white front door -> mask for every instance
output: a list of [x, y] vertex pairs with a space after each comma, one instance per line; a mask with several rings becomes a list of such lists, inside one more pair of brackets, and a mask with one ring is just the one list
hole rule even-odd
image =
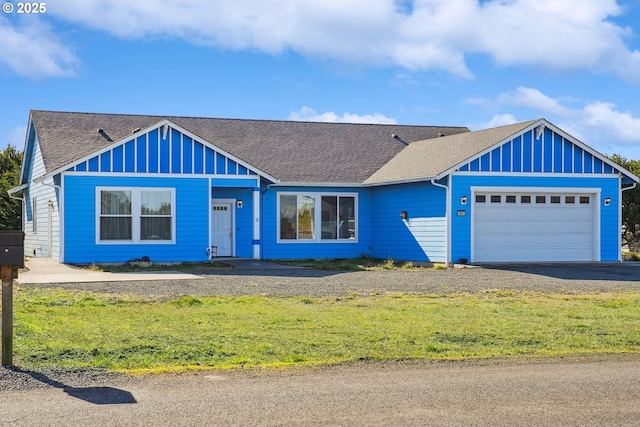
[[233, 203], [227, 202], [214, 202], [212, 206], [211, 225], [211, 245], [217, 248], [217, 256], [220, 257], [228, 257], [233, 255], [233, 209]]

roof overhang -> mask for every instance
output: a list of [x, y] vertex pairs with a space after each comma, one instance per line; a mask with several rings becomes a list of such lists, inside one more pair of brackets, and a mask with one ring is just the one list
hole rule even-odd
[[12, 194], [14, 194], [27, 188], [28, 187], [28, 183], [26, 183], [19, 186], [8, 190], [7, 193], [11, 195]]
[[247, 168], [255, 171], [257, 175], [272, 182], [277, 183], [278, 181], [276, 178], [238, 158], [230, 153], [211, 143], [167, 119], [165, 119], [151, 126], [137, 130], [129, 135], [114, 142], [108, 146], [91, 153], [47, 173], [42, 177], [49, 178], [65, 171], [71, 167], [84, 162], [103, 153], [111, 150], [115, 147], [133, 139], [133, 140], [155, 129], [161, 129], [162, 133], [173, 129], [210, 148], [241, 165]]

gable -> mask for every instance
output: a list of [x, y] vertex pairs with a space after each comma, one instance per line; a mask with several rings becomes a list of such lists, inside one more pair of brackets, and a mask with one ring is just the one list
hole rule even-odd
[[43, 158], [48, 171], [64, 170], [82, 158], [84, 162], [117, 142], [129, 141], [132, 135], [142, 129], [149, 129], [165, 119], [186, 132], [202, 143], [207, 143], [228, 155], [281, 182], [294, 183], [361, 183], [411, 143], [430, 138], [469, 132], [466, 127], [390, 125], [281, 121], [185, 117], [39, 111], [32, 111], [30, 115], [42, 147]]
[[[82, 158], [71, 164], [64, 167], [66, 172], [90, 172], [113, 173], [207, 175], [259, 175], [275, 182], [273, 178], [259, 170], [224, 151], [202, 140], [196, 136], [172, 123], [165, 120], [147, 129], [138, 131], [123, 140]], [[95, 133], [101, 133], [99, 128]]]
[[514, 135], [459, 165], [456, 170], [460, 172], [492, 172], [578, 174], [616, 174], [621, 173], [637, 183], [637, 177], [617, 165], [605, 156], [599, 153], [543, 120]]

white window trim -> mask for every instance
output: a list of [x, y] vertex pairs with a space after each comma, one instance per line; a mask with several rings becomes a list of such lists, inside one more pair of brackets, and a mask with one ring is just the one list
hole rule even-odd
[[[359, 229], [359, 220], [358, 193], [350, 192], [294, 192], [286, 191], [276, 193], [277, 210], [276, 211], [277, 218], [276, 223], [277, 243], [290, 244], [301, 244], [310, 243], [315, 244], [319, 243], [330, 244], [341, 244], [358, 243]], [[281, 239], [280, 220], [280, 200], [282, 195], [289, 195], [313, 197], [315, 201], [315, 207], [314, 239]], [[354, 209], [355, 231], [353, 239], [322, 239], [321, 236], [322, 219], [321, 198], [325, 196], [348, 197], [354, 197]]]
[[[96, 187], [95, 200], [95, 242], [99, 245], [115, 245], [130, 244], [153, 245], [164, 245], [176, 243], [176, 207], [175, 188], [153, 187]], [[101, 194], [102, 191], [124, 191], [131, 192], [132, 202], [132, 239], [128, 240], [100, 240]], [[141, 206], [141, 193], [145, 191], [168, 191], [171, 195], [171, 230], [172, 240], [140, 240]]]

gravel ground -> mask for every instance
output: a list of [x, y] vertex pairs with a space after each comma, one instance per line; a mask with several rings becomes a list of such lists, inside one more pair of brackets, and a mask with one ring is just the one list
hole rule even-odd
[[201, 279], [122, 282], [24, 285], [28, 287], [58, 287], [68, 289], [80, 289], [103, 293], [124, 294], [134, 294], [153, 297], [192, 295], [200, 296], [215, 295], [245, 295], [256, 294], [267, 295], [320, 297], [327, 296], [340, 296], [352, 293], [363, 295], [394, 293], [443, 294], [460, 293], [480, 293], [489, 290], [509, 290], [548, 293], [574, 294], [626, 290], [640, 290], [640, 264], [607, 264], [513, 266], [460, 268], [437, 270], [337, 272], [298, 268], [271, 270], [248, 270], [226, 269], [189, 272], [203, 277]]
[[[553, 265], [482, 267], [413, 271], [330, 272], [310, 269], [252, 270], [219, 269], [215, 271], [191, 272], [200, 275], [201, 279], [175, 281], [83, 283], [67, 284], [25, 285], [25, 287], [58, 287], [68, 289], [79, 289], [111, 294], [136, 294], [151, 297], [169, 297], [185, 295], [245, 295], [256, 294], [265, 295], [321, 297], [326, 296], [342, 296], [353, 293], [363, 295], [395, 293], [442, 294], [465, 293], [481, 293], [494, 290], [509, 290], [548, 293], [574, 294], [640, 290], [640, 264], [608, 264], [604, 265], [581, 265], [563, 266]], [[61, 384], [77, 387], [93, 385], [107, 380], [111, 383], [126, 382], [128, 377], [95, 369], [64, 370], [60, 369], [40, 369], [33, 371], [0, 367], [0, 390], [18, 390], [47, 387], [57, 387]]]

